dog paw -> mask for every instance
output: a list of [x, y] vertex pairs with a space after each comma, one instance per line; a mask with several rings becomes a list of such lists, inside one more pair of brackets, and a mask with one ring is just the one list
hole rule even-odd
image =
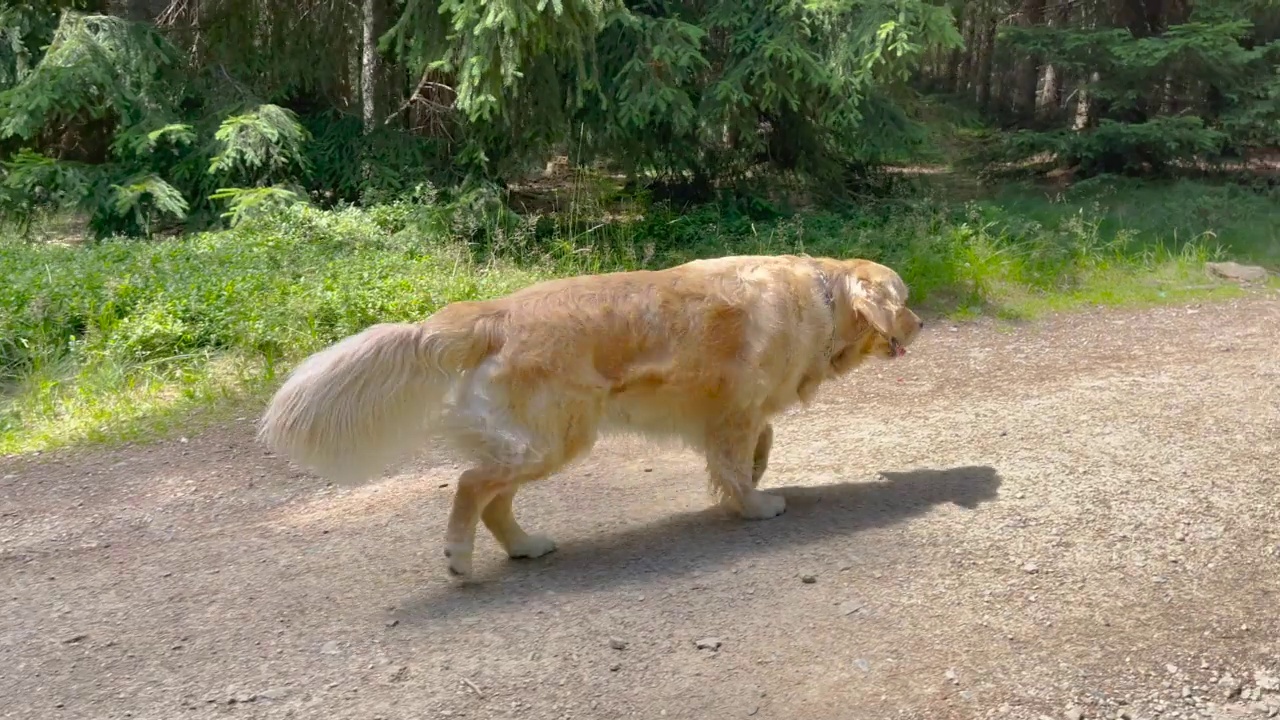
[[769, 519], [785, 513], [786, 502], [783, 496], [757, 491], [748, 496], [741, 511], [741, 515], [744, 519], [753, 520]]
[[557, 546], [554, 540], [547, 535], [526, 535], [522, 540], [510, 546], [508, 553], [511, 558], [538, 558], [555, 550]]
[[454, 546], [446, 546], [444, 550], [444, 554], [447, 560], [447, 570], [450, 575], [457, 578], [464, 578], [470, 575], [472, 571], [472, 551], [470, 547]]

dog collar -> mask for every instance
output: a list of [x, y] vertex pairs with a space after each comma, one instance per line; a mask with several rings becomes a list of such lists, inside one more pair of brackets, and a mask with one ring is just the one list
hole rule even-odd
[[829, 312], [832, 327], [825, 353], [826, 359], [829, 360], [833, 354], [837, 327], [837, 318], [834, 309], [834, 290], [826, 273], [820, 267], [815, 268], [819, 287], [824, 304]]

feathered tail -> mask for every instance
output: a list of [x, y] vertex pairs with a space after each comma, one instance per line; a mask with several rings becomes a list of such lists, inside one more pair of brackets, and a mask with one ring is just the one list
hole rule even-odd
[[310, 356], [296, 367], [272, 399], [262, 418], [258, 439], [299, 464], [336, 483], [355, 484], [377, 475], [391, 463], [402, 459], [427, 442], [434, 422], [438, 417], [446, 394], [464, 371], [477, 365], [493, 346], [484, 321], [469, 313], [448, 312], [448, 308], [422, 324], [376, 324]]

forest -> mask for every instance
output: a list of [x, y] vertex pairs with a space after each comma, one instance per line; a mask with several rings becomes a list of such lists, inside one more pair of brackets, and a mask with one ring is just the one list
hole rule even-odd
[[504, 292], [541, 276], [661, 265], [727, 252], [801, 252], [872, 257], [899, 269], [921, 303], [949, 316], [1016, 319], [1075, 305], [1144, 302], [1235, 292], [1204, 280], [1203, 262], [1224, 257], [1280, 265], [1280, 0], [55, 0], [5, 0], [0, 15], [0, 453], [39, 449], [76, 441], [140, 436], [199, 410], [232, 412], [304, 353], [373, 322], [423, 316], [446, 302]]

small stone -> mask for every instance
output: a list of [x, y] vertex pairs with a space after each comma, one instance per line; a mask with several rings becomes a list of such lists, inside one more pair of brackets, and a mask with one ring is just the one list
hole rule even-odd
[[864, 672], [870, 672], [871, 668], [869, 662], [865, 659], [859, 658], [854, 661], [854, 665]]
[[809, 584], [816, 583], [817, 579], [816, 575], [812, 574], [802, 574], [800, 578], [803, 583]]
[[288, 696], [288, 690], [284, 688], [270, 688], [258, 694], [259, 699], [274, 700], [281, 700]]
[[390, 619], [385, 622], [385, 626], [388, 628], [396, 627], [399, 623], [399, 619]]
[[1192, 688], [1189, 686], [1183, 686], [1181, 693], [1181, 698], [1190, 698], [1192, 695]]
[[1030, 574], [1034, 574], [1039, 572], [1039, 567], [1035, 563], [1030, 562], [1023, 564], [1022, 569], [1023, 571]]
[[846, 601], [840, 605], [839, 610], [842, 615], [850, 615], [861, 610], [863, 606], [862, 603], [855, 601]]
[[1172, 675], [1178, 673], [1179, 669], [1176, 665], [1172, 664], [1166, 664], [1165, 668], [1167, 673]]
[[959, 680], [957, 675], [954, 669], [947, 669], [944, 674], [945, 678], [951, 683], [955, 685], [959, 685]]
[[88, 634], [76, 634], [65, 638], [61, 642], [64, 644], [75, 644], [79, 643], [88, 638]]
[[624, 640], [616, 637], [611, 637], [608, 641], [609, 647], [615, 650], [622, 650], [626, 648], [627, 644]]
[[390, 676], [388, 681], [392, 682], [401, 682], [408, 679], [410, 671], [408, 665], [398, 667]]
[[321, 647], [319, 652], [323, 654], [335, 655], [340, 653], [340, 647], [338, 642], [333, 640], [325, 642]]
[[1185, 542], [1187, 538], [1187, 534], [1183, 531], [1177, 531], [1174, 536], [1177, 541], [1181, 542]]
[[1254, 682], [1259, 688], [1265, 691], [1280, 691], [1280, 677], [1272, 675], [1263, 671], [1256, 671], [1254, 674]]
[[612, 672], [618, 672], [621, 668], [621, 664], [616, 662], [610, 665], [609, 670]]
[[1067, 720], [1083, 720], [1085, 714], [1082, 708], [1078, 706], [1073, 706], [1064, 713], [1064, 717]]
[[754, 705], [745, 713], [749, 716], [755, 716], [759, 709], [759, 705]]
[[718, 651], [722, 643], [720, 639], [716, 637], [708, 637], [695, 641], [696, 649]]
[[1231, 699], [1239, 695], [1242, 689], [1242, 683], [1231, 675], [1227, 674], [1220, 678], [1217, 683], [1220, 688], [1225, 699]]

